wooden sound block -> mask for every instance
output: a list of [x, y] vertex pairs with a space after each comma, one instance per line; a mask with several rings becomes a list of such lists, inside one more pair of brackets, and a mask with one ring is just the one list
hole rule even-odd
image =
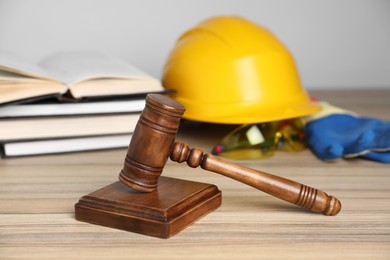
[[155, 237], [164, 238], [168, 238], [174, 235], [204, 216], [217, 208], [221, 205], [221, 191], [214, 185], [166, 177], [161, 176], [158, 181], [158, 187], [156, 191], [148, 193], [142, 193], [131, 189], [118, 181], [82, 197], [75, 206], [75, 215], [77, 220], [90, 223], [138, 233]]

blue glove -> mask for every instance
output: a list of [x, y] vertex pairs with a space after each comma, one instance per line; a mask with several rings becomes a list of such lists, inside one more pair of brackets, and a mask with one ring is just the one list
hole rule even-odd
[[366, 154], [361, 156], [361, 157], [372, 160], [384, 163], [390, 163], [390, 152], [369, 152]]
[[342, 157], [347, 158], [360, 157], [385, 163], [390, 163], [390, 122], [386, 122], [373, 118], [364, 118], [349, 114], [337, 113], [315, 119], [306, 123], [305, 130], [308, 145], [318, 157], [324, 160], [333, 160]]

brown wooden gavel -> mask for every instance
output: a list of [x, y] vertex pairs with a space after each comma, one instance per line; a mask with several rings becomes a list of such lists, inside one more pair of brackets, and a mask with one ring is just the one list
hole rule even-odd
[[134, 132], [128, 149], [123, 168], [119, 175], [120, 181], [129, 187], [141, 192], [151, 192], [157, 190], [158, 180], [169, 157], [174, 161], [181, 163], [186, 161], [189, 166], [194, 168], [200, 166], [204, 169], [226, 176], [251, 186], [278, 198], [297, 205], [315, 212], [322, 213], [326, 215], [336, 215], [341, 209], [341, 204], [338, 199], [324, 192], [288, 179], [260, 171], [237, 165], [210, 154], [204, 154], [202, 150], [198, 148], [190, 149], [187, 144], [180, 142], [175, 142], [176, 135], [179, 127], [180, 120], [185, 110], [183, 105], [167, 97], [156, 94], [148, 94], [146, 101], [146, 105], [141, 115]]

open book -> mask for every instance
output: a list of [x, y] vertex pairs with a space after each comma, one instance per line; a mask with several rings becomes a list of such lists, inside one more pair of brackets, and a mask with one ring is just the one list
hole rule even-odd
[[164, 91], [160, 81], [150, 76], [144, 72], [127, 63], [106, 55], [100, 53], [90, 52], [59, 52], [48, 56], [35, 64], [27, 62], [21, 58], [11, 54], [0, 52], [0, 104], [18, 101], [29, 100], [41, 97], [56, 95], [67, 98], [78, 99], [96, 97], [141, 94]]

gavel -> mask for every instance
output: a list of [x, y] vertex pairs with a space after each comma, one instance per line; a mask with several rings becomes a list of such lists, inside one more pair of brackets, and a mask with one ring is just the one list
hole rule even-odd
[[146, 100], [146, 104], [135, 129], [128, 148], [123, 168], [119, 175], [119, 180], [128, 187], [140, 192], [154, 192], [157, 188], [158, 180], [169, 157], [173, 161], [180, 163], [185, 162], [191, 167], [195, 168], [199, 166], [203, 169], [226, 176], [283, 200], [324, 215], [336, 215], [341, 209], [341, 204], [338, 199], [322, 191], [285, 178], [235, 164], [212, 155], [206, 154], [199, 148], [190, 149], [188, 145], [182, 142], [175, 142], [181, 118], [185, 111], [185, 106], [165, 96], [157, 94], [148, 94]]

